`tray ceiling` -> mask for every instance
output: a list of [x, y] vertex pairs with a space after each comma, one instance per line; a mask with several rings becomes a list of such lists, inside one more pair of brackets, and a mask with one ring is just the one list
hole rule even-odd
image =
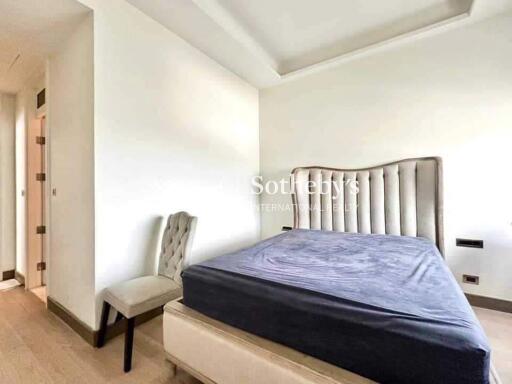
[[347, 58], [402, 39], [415, 36], [462, 19], [469, 16], [474, 0], [393, 0], [379, 1], [357, 0], [142, 0], [126, 0], [226, 67], [256, 86], [261, 88], [342, 62]]
[[286, 0], [217, 0], [217, 4], [236, 20], [273, 60], [278, 74], [283, 75], [389, 39], [465, 13], [469, 10], [471, 0], [393, 0], [379, 1], [357, 0], [334, 0], [308, 1]]

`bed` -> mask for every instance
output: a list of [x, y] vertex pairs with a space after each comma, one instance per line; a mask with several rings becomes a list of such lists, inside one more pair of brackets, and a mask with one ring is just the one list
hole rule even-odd
[[[361, 170], [344, 170], [316, 167], [296, 168], [292, 174], [294, 213], [294, 229], [261, 242], [252, 247], [189, 267], [183, 272], [184, 295], [181, 309], [169, 306], [164, 315], [164, 344], [170, 360], [196, 373], [201, 379], [219, 383], [251, 383], [263, 374], [271, 382], [297, 382], [297, 374], [305, 382], [359, 383], [368, 382], [393, 383], [453, 383], [486, 384], [491, 382], [490, 352], [486, 337], [464, 296], [443, 260], [441, 160], [437, 158], [413, 159]], [[264, 346], [275, 345], [303, 354], [302, 360], [315, 363], [306, 370], [300, 359], [291, 360], [284, 354], [272, 353]], [[190, 351], [205, 348], [214, 364], [208, 368]], [[322, 375], [322, 364], [327, 364], [339, 377]], [[306, 379], [298, 373], [306, 371], [320, 373], [319, 377]], [[244, 339], [246, 348], [254, 343], [252, 352], [232, 343]], [[200, 328], [190, 333], [183, 319]], [[286, 372], [276, 361], [287, 361], [285, 367], [296, 367]], [[293, 373], [296, 378], [282, 377], [283, 372]]]

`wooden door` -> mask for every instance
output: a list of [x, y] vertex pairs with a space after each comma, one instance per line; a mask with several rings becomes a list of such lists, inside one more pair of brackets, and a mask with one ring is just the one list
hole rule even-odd
[[29, 289], [40, 286], [44, 284], [43, 273], [45, 268], [44, 259], [44, 243], [46, 230], [44, 212], [44, 188], [46, 177], [44, 160], [45, 156], [45, 140], [44, 133], [45, 117], [38, 119], [34, 119], [29, 125], [27, 137], [27, 265], [26, 288]]

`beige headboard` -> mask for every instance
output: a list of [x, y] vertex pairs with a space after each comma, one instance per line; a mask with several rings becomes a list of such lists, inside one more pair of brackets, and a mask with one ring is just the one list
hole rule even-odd
[[295, 168], [292, 172], [292, 195], [294, 210], [294, 228], [329, 230], [334, 231], [400, 235], [425, 237], [436, 243], [441, 253], [444, 254], [442, 180], [442, 162], [440, 157], [428, 157], [402, 160], [369, 168], [355, 169], [339, 169], [313, 166]]

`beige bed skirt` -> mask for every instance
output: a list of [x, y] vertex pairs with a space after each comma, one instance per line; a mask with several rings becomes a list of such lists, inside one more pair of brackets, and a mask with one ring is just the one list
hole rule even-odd
[[[174, 364], [206, 384], [349, 384], [367, 384], [375, 382], [345, 370], [265, 339], [253, 335], [207, 317], [187, 307], [176, 300], [167, 304], [164, 309], [163, 329], [164, 335], [164, 346], [168, 359]], [[500, 384], [493, 369], [491, 384]]]

